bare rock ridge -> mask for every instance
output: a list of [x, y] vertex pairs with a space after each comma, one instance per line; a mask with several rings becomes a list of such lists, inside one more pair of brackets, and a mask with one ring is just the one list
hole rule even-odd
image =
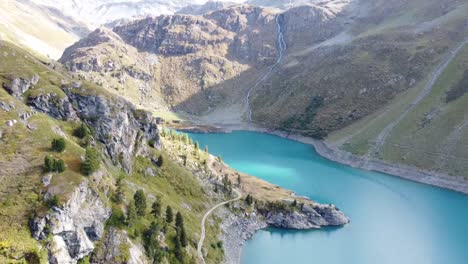
[[[99, 84], [145, 107], [152, 109], [162, 109], [167, 108], [195, 114], [201, 114], [215, 109], [221, 105], [243, 102], [247, 89], [264, 68], [274, 63], [278, 55], [276, 34], [277, 28], [275, 20], [278, 10], [244, 5], [238, 5], [211, 12], [203, 16], [176, 15], [142, 19], [116, 26], [112, 31], [99, 29], [67, 49], [60, 60], [76, 74]], [[334, 19], [334, 15], [324, 9], [313, 6], [304, 6], [297, 10], [293, 9], [285, 12], [281, 15], [281, 23], [285, 24], [284, 34], [288, 45], [294, 48], [305, 44], [310, 45], [322, 39], [330, 37], [337, 33], [343, 24]], [[144, 79], [132, 77], [128, 71], [129, 67], [143, 73]], [[300, 35], [303, 41], [297, 42], [294, 38]]]

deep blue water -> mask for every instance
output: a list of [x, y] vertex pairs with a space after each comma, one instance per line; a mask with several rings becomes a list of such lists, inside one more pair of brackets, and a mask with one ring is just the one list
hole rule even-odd
[[238, 131], [229, 134], [191, 134], [192, 138], [200, 142], [201, 146], [208, 145], [211, 153], [222, 156], [225, 162], [237, 170], [256, 176], [322, 203], [334, 203], [352, 220], [346, 227], [307, 231], [268, 229], [260, 231], [243, 247], [242, 264], [310, 263], [343, 264], [468, 264], [468, 196], [451, 191], [409, 181], [393, 176], [351, 168], [325, 159], [319, 156], [311, 146], [275, 136], [252, 132]]

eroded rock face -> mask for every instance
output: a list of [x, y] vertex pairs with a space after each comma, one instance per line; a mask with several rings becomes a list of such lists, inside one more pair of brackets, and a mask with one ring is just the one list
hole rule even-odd
[[111, 210], [102, 202], [97, 193], [88, 186], [87, 182], [83, 182], [72, 194], [71, 197], [63, 207], [53, 207], [51, 212], [43, 217], [36, 217], [33, 221], [31, 227], [34, 238], [40, 240], [45, 239], [48, 235], [52, 235], [52, 240], [49, 246], [49, 259], [50, 263], [65, 264], [73, 264], [93, 251], [95, 242], [103, 236], [105, 221], [111, 216]]

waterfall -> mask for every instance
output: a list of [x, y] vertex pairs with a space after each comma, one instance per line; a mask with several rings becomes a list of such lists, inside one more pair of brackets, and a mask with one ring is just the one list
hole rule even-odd
[[275, 20], [277, 27], [277, 43], [278, 55], [277, 59], [275, 63], [269, 67], [268, 71], [253, 85], [249, 90], [246, 97], [246, 101], [248, 117], [249, 121], [252, 121], [252, 112], [250, 104], [250, 97], [253, 90], [268, 77], [271, 73], [282, 60], [285, 51], [287, 47], [284, 38], [283, 30], [281, 24], [279, 20], [280, 15], [275, 16]]

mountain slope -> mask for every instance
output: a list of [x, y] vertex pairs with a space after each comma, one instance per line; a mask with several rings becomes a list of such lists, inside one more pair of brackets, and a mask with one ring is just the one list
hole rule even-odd
[[17, 1], [11, 0], [6, 0], [0, 2], [0, 38], [23, 46], [45, 57], [47, 56], [53, 59], [58, 59], [65, 48], [84, 36], [89, 32], [85, 25], [63, 15], [55, 9], [41, 7], [28, 0], [21, 0]]
[[[365, 154], [372, 144], [366, 140], [375, 140], [385, 125], [390, 123], [396, 116], [394, 112], [384, 110], [396, 104], [400, 110], [406, 108], [409, 102], [405, 96], [415, 95], [423, 87], [434, 67], [442, 62], [449, 52], [462, 42], [467, 35], [466, 18], [467, 4], [456, 0], [439, 1], [429, 0], [407, 1], [343, 1], [339, 7], [333, 1], [317, 2], [313, 5], [297, 6], [282, 12], [272, 9], [240, 5], [213, 11], [202, 16], [175, 15], [144, 19], [113, 28], [119, 45], [139, 56], [125, 55], [119, 59], [107, 56], [98, 45], [71, 46], [61, 60], [82, 77], [105, 83], [111, 82], [122, 74], [86, 66], [84, 70], [77, 66], [94, 63], [96, 57], [99, 65], [104, 65], [107, 61], [132, 60], [141, 56], [154, 59], [153, 66], [141, 59], [133, 60], [133, 64], [143, 66], [151, 88], [139, 89], [122, 82], [113, 87], [121, 93], [134, 94], [134, 98], [147, 94], [164, 99], [157, 102], [160, 109], [171, 110], [204, 122], [239, 125], [248, 120], [248, 109], [252, 109], [252, 121], [270, 129], [279, 129], [323, 139], [331, 134], [330, 140], [354, 153]], [[372, 123], [372, 131], [353, 131], [346, 127], [361, 123], [361, 119]], [[280, 35], [284, 37], [284, 49], [280, 60], [279, 39]], [[150, 109], [159, 109], [139, 99], [138, 103]], [[414, 160], [406, 163], [428, 169]], [[448, 173], [448, 165], [444, 165], [443, 173]], [[452, 93], [459, 94], [463, 89], [459, 88]], [[360, 132], [367, 135], [364, 143]], [[92, 36], [83, 43], [92, 43]], [[375, 121], [376, 113], [382, 113]], [[373, 158], [385, 158], [384, 154]], [[344, 134], [351, 130], [351, 136]]]
[[[4, 41], [0, 43], [1, 61], [0, 66], [0, 145], [3, 151], [0, 160], [0, 263], [124, 263], [135, 264], [161, 262], [178, 264], [197, 262], [197, 242], [201, 234], [200, 222], [206, 212], [216, 204], [232, 199], [233, 192], [251, 196], [255, 203], [246, 203], [242, 200], [236, 201], [235, 210], [224, 208], [221, 215], [214, 215], [206, 227], [205, 243], [202, 248], [207, 263], [221, 263], [224, 259], [223, 243], [220, 239], [222, 222], [234, 218], [254, 226], [247, 230], [235, 225], [234, 236], [246, 237], [245, 232], [253, 232], [268, 225], [284, 228], [308, 229], [322, 226], [347, 224], [349, 220], [334, 205], [321, 205], [251, 176], [234, 171], [220, 160], [199, 149], [199, 145], [185, 135], [166, 129], [159, 118], [95, 84], [70, 76], [59, 63], [47, 64], [22, 49]], [[294, 199], [303, 206], [290, 206]], [[245, 186], [234, 185], [240, 178]], [[169, 216], [172, 209], [175, 226]]]

